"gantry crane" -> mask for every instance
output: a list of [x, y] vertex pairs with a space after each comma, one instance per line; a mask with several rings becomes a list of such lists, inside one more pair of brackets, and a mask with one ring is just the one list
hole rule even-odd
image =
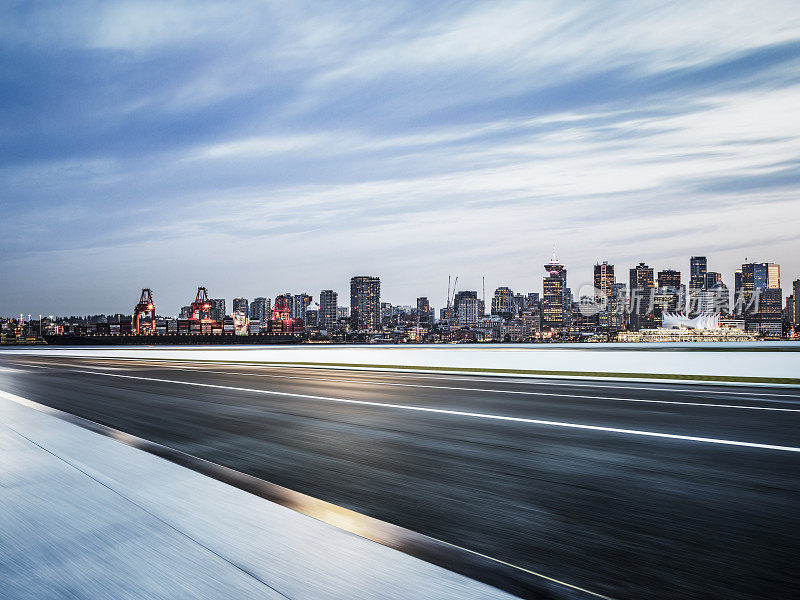
[[145, 333], [154, 334], [156, 330], [156, 321], [155, 306], [153, 300], [151, 288], [143, 288], [141, 294], [140, 299], [134, 310], [133, 316], [134, 326], [134, 333], [138, 335], [141, 331], [140, 316], [149, 313], [151, 320], [148, 329]]
[[190, 306], [190, 319], [211, 319], [211, 304], [208, 297], [208, 293], [206, 287], [198, 287], [195, 301]]

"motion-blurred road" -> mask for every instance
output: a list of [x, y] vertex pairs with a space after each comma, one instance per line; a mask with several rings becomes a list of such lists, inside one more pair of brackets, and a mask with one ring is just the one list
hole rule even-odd
[[530, 379], [246, 366], [25, 356], [0, 353], [0, 389], [116, 428], [287, 487], [614, 598], [724, 598], [794, 598], [800, 583], [797, 566], [800, 552], [800, 389]]

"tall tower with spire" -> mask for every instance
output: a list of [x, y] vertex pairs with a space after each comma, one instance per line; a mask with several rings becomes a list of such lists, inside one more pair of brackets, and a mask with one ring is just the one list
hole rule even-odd
[[567, 272], [565, 266], [558, 261], [556, 257], [556, 248], [554, 244], [552, 250], [552, 255], [550, 261], [544, 265], [544, 269], [551, 275], [557, 275], [563, 279], [565, 287], [566, 285]]
[[565, 299], [567, 270], [557, 259], [554, 244], [551, 260], [545, 264], [544, 268], [548, 274], [543, 280], [542, 317], [542, 327], [557, 333], [561, 331], [567, 326], [566, 321]]

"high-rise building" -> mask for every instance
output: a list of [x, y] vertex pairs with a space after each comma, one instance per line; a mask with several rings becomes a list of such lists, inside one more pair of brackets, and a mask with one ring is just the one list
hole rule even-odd
[[459, 326], [472, 327], [478, 324], [478, 302], [477, 297], [463, 297], [459, 303], [457, 317]]
[[786, 304], [784, 314], [784, 321], [788, 322], [792, 326], [796, 324], [795, 317], [795, 295], [789, 295], [786, 299]]
[[432, 321], [432, 313], [429, 301], [427, 297], [418, 297], [416, 304], [417, 317], [420, 323], [428, 323]]
[[305, 293], [296, 295], [287, 292], [281, 295], [283, 296], [291, 318], [296, 319], [305, 319], [305, 312], [311, 304], [313, 297], [310, 295]]
[[478, 299], [477, 291], [464, 290], [458, 292], [454, 295], [453, 302], [453, 314], [457, 319], [460, 302], [464, 299], [469, 298]]
[[250, 317], [251, 321], [256, 320], [262, 323], [266, 323], [269, 319], [270, 305], [270, 301], [264, 297], [256, 297], [250, 304]]
[[249, 304], [247, 298], [238, 297], [233, 299], [233, 314], [247, 316], [249, 312]]
[[681, 284], [681, 272], [673, 269], [666, 269], [658, 272], [658, 288], [671, 288], [678, 289]]
[[746, 328], [751, 331], [757, 331], [771, 337], [780, 336], [782, 328], [781, 319], [783, 300], [780, 285], [780, 268], [778, 264], [772, 263], [744, 263], [741, 270], [741, 289], [737, 299], [736, 312], [744, 317]]
[[290, 313], [290, 316], [295, 319], [304, 319], [306, 311], [314, 298], [310, 295], [305, 293], [295, 295], [288, 293], [283, 294]]
[[696, 316], [701, 313], [699, 309], [700, 295], [700, 291], [706, 288], [707, 257], [703, 256], [692, 256], [690, 259], [690, 269], [688, 301], [687, 312], [692, 316]]
[[567, 271], [564, 265], [557, 261], [555, 247], [554, 245], [552, 254], [551, 259], [544, 267], [546, 271], [550, 274], [557, 274], [562, 280], [566, 289], [567, 283]]
[[767, 288], [762, 290], [761, 297], [759, 303], [759, 310], [755, 321], [757, 327], [751, 327], [751, 330], [756, 330], [769, 337], [776, 338], [782, 336], [782, 324], [783, 294], [781, 288]]
[[623, 331], [627, 328], [628, 321], [627, 302], [627, 284], [620, 282], [616, 282], [611, 288], [609, 296], [608, 309], [608, 323], [609, 333], [615, 333]]
[[[492, 300], [491, 314], [499, 316], [505, 319], [510, 319], [513, 313], [513, 293], [511, 289], [507, 287], [500, 287], [495, 290]], [[475, 299], [477, 299], [477, 293], [475, 293]]]
[[210, 317], [214, 320], [221, 321], [225, 318], [226, 314], [226, 303], [225, 299], [216, 298], [218, 299], [209, 299], [210, 307]]
[[320, 312], [318, 308], [313, 306], [309, 306], [306, 310], [304, 314], [304, 323], [306, 330], [315, 330], [319, 329], [319, 314]]
[[756, 291], [768, 288], [769, 277], [768, 276], [768, 263], [746, 263], [742, 265], [741, 272], [740, 302], [746, 313], [761, 293]]
[[690, 259], [690, 274], [689, 287], [690, 291], [702, 289], [704, 287], [705, 279], [705, 275], [707, 271], [707, 257], [703, 256], [692, 256]]
[[793, 295], [795, 300], [794, 305], [794, 320], [793, 322], [795, 326], [800, 325], [800, 279], [793, 281]]
[[769, 289], [781, 289], [780, 278], [780, 265], [773, 263], [765, 263], [767, 271], [767, 283], [766, 287]]
[[566, 269], [556, 258], [554, 247], [552, 258], [544, 267], [548, 274], [543, 280], [542, 313], [542, 329], [558, 332], [562, 331], [569, 326], [565, 309], [567, 300], [566, 289]]
[[363, 276], [356, 276], [351, 279], [351, 318], [354, 329], [374, 332], [380, 330], [380, 281], [379, 277]]
[[683, 291], [685, 291], [681, 283], [681, 275], [680, 271], [669, 269], [658, 271], [658, 294], [663, 295], [670, 295], [669, 301], [664, 309], [665, 312], [677, 312], [683, 310], [685, 300]]
[[655, 328], [656, 324], [654, 309], [654, 280], [652, 268], [641, 262], [634, 268], [630, 269], [629, 275], [631, 328], [635, 330]]
[[323, 290], [320, 292], [319, 313], [319, 328], [325, 330], [329, 331], [336, 328], [338, 316], [337, 315], [338, 293], [332, 290]]
[[597, 305], [605, 305], [611, 288], [615, 283], [614, 265], [609, 264], [606, 260], [602, 262], [594, 265], [594, 300]]

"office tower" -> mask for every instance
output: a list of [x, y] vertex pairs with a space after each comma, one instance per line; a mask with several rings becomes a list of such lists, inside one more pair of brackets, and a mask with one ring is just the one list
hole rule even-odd
[[771, 337], [780, 336], [781, 332], [780, 315], [783, 303], [780, 285], [780, 266], [774, 263], [746, 263], [742, 265], [741, 286], [741, 292], [737, 300], [736, 312], [744, 317], [746, 330], [759, 332]]
[[690, 291], [702, 289], [704, 287], [705, 277], [707, 270], [707, 257], [703, 256], [692, 256], [690, 259], [690, 274], [689, 287]]
[[629, 271], [631, 330], [650, 329], [655, 327], [654, 302], [654, 280], [652, 268], [642, 262], [634, 268]]
[[463, 297], [458, 306], [457, 321], [460, 326], [471, 327], [477, 325], [478, 319], [478, 301], [476, 297]]
[[226, 303], [225, 299], [210, 299], [210, 315], [213, 320], [221, 321], [225, 318], [226, 314]]
[[478, 298], [477, 291], [463, 290], [456, 293], [453, 299], [453, 315], [457, 317], [460, 303], [463, 299], [469, 298], [476, 299]]
[[658, 271], [658, 288], [671, 288], [678, 289], [681, 284], [681, 275], [680, 271], [669, 269]]
[[332, 290], [323, 290], [320, 292], [319, 313], [319, 328], [325, 330], [331, 330], [336, 328], [338, 316], [338, 293]]
[[658, 293], [664, 295], [670, 295], [670, 300], [663, 312], [677, 312], [683, 309], [684, 300], [682, 290], [680, 270], [666, 269], [658, 272]]
[[660, 288], [653, 295], [654, 300], [653, 302], [654, 320], [657, 325], [660, 325], [662, 321], [664, 313], [674, 312], [673, 308], [675, 300], [675, 295], [667, 292], [662, 292]]
[[688, 304], [687, 311], [690, 316], [696, 316], [700, 313], [699, 309], [700, 291], [705, 288], [707, 268], [707, 258], [704, 256], [692, 256], [690, 259], [690, 270], [689, 285]]
[[[499, 316], [505, 319], [510, 319], [513, 313], [513, 293], [511, 289], [507, 287], [500, 287], [495, 290], [492, 300], [491, 314]], [[474, 295], [477, 299], [477, 294]]]
[[420, 323], [428, 323], [432, 321], [432, 313], [429, 301], [427, 297], [418, 297], [416, 303], [417, 318]]
[[232, 313], [240, 315], [247, 316], [249, 311], [249, 304], [247, 298], [238, 297], [233, 299], [233, 308]]
[[766, 336], [774, 338], [779, 338], [782, 334], [782, 322], [783, 294], [781, 288], [764, 288], [761, 293], [761, 297], [759, 303], [759, 310], [755, 320], [757, 325], [754, 329]]
[[537, 292], [527, 293], [526, 300], [526, 309], [538, 308], [540, 300], [540, 294]]
[[250, 304], [250, 320], [256, 320], [262, 323], [267, 323], [270, 308], [268, 299], [264, 297], [257, 297]]
[[744, 263], [741, 269], [741, 281], [740, 294], [737, 300], [740, 305], [738, 308], [743, 315], [752, 310], [760, 294], [757, 290], [762, 290], [768, 288], [768, 268], [767, 263]]
[[784, 321], [788, 323], [793, 326], [796, 323], [795, 318], [795, 295], [789, 295], [786, 299], [786, 304], [784, 314]]
[[557, 261], [554, 248], [551, 260], [543, 266], [548, 274], [543, 280], [542, 313], [542, 329], [558, 332], [568, 327], [565, 311], [566, 291], [566, 270], [562, 264]]
[[615, 283], [614, 265], [609, 264], [606, 260], [602, 263], [594, 264], [594, 300], [597, 305], [605, 305], [610, 289]]
[[795, 326], [800, 325], [800, 279], [793, 281], [792, 287], [793, 285], [794, 307], [794, 318], [793, 322]]
[[351, 318], [354, 329], [374, 332], [380, 330], [380, 281], [379, 277], [363, 276], [356, 276], [351, 279]]
[[780, 265], [773, 263], [765, 263], [767, 271], [767, 283], [766, 287], [769, 289], [781, 289], [780, 278]]

